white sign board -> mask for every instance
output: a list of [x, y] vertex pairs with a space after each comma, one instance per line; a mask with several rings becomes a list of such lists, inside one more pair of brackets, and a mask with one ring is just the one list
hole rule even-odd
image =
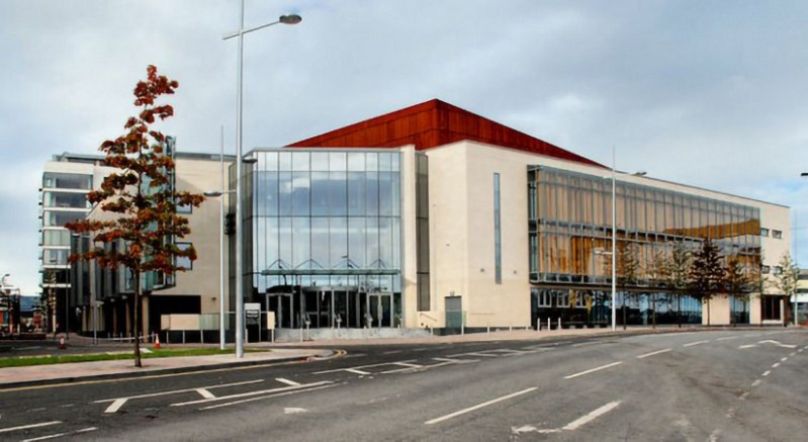
[[258, 324], [260, 316], [261, 311], [261, 307], [260, 303], [245, 303], [244, 307], [246, 319], [248, 324]]
[[275, 312], [273, 311], [267, 311], [267, 315], [266, 326], [268, 330], [274, 329], [276, 327], [276, 323]]

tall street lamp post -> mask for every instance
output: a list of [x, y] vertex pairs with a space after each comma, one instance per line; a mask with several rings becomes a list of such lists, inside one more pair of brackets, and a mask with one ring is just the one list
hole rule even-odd
[[[235, 352], [236, 358], [243, 358], [244, 349], [243, 286], [242, 242], [243, 238], [241, 226], [242, 214], [242, 192], [241, 188], [242, 172], [241, 161], [236, 161], [236, 215], [235, 278], [236, 327], [235, 340], [236, 348]], [[246, 29], [244, 27], [244, 7], [245, 1], [241, 0], [240, 4], [239, 25], [239, 30], [234, 33], [227, 35], [222, 39], [226, 40], [237, 37], [238, 41], [237, 74], [237, 88], [236, 159], [242, 158], [243, 110], [243, 42], [245, 34], [278, 24], [284, 24], [293, 25], [301, 22], [302, 18], [296, 14], [280, 16], [277, 21]]]
[[[602, 255], [608, 255], [611, 259], [611, 327], [613, 331], [616, 330], [616, 285], [617, 281], [616, 266], [617, 247], [616, 242], [616, 224], [617, 220], [616, 211], [616, 155], [614, 146], [612, 146], [612, 160], [611, 175], [603, 178], [611, 179], [611, 210], [612, 214], [611, 227], [611, 251], [595, 250], [595, 254]], [[634, 176], [645, 176], [647, 173], [643, 171], [639, 171], [630, 174]]]

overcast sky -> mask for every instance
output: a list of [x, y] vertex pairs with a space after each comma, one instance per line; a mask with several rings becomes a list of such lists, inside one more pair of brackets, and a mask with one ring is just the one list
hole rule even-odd
[[[797, 219], [795, 234], [808, 238], [808, 181], [797, 178], [808, 166], [808, 1], [474, 1], [470, 0], [332, 1], [247, 1], [246, 26], [275, 20], [282, 13], [297, 12], [305, 19], [297, 26], [278, 26], [249, 35], [245, 40], [245, 147], [282, 145], [354, 122], [436, 97], [603, 163], [610, 163], [610, 146], [616, 146], [618, 169], [647, 171], [652, 176], [789, 205]], [[58, 152], [94, 153], [103, 140], [121, 134], [123, 121], [133, 112], [131, 90], [149, 63], [181, 83], [174, 99], [176, 117], [161, 128], [177, 137], [180, 150], [218, 152], [220, 124], [225, 126], [228, 150], [233, 147], [235, 114], [236, 41], [222, 42], [222, 36], [238, 26], [238, 0], [72, 1], [0, 0], [0, 230], [0, 274], [9, 273], [28, 295], [38, 293], [38, 193], [43, 163]], [[808, 242], [802, 241], [798, 256], [808, 265]]]

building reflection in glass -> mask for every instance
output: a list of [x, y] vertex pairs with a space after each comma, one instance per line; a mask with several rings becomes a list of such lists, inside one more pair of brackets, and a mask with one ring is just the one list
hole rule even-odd
[[[650, 324], [655, 310], [657, 323], [701, 323], [701, 304], [689, 294], [672, 290], [659, 263], [669, 262], [674, 248], [678, 245], [695, 251], [707, 237], [720, 247], [724, 256], [736, 258], [752, 278], [760, 268], [760, 211], [756, 208], [617, 180], [616, 190], [618, 305], [618, 323]], [[532, 297], [534, 324], [537, 316], [560, 318], [570, 324], [607, 324], [610, 320], [611, 257], [595, 252], [611, 250], [612, 220], [611, 181], [607, 178], [540, 166], [533, 166], [528, 169], [530, 278], [534, 287]], [[733, 318], [737, 323], [748, 322], [748, 302], [732, 299]], [[636, 263], [630, 276], [626, 271], [629, 261]]]

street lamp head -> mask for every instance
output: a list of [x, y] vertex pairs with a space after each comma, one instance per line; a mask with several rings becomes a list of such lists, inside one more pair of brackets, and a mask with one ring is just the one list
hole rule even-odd
[[220, 191], [207, 191], [202, 194], [206, 197], [218, 197], [222, 196], [222, 192]]
[[808, 172], [802, 172], [801, 175], [801, 177], [808, 177]]
[[635, 176], [643, 176], [647, 175], [647, 172], [645, 171], [638, 171], [632, 174]]
[[245, 164], [252, 164], [257, 163], [258, 159], [254, 157], [246, 157], [242, 159], [242, 163]]
[[283, 24], [291, 25], [295, 25], [301, 22], [303, 18], [299, 15], [295, 14], [290, 14], [288, 15], [283, 15], [279, 17], [279, 22]]

